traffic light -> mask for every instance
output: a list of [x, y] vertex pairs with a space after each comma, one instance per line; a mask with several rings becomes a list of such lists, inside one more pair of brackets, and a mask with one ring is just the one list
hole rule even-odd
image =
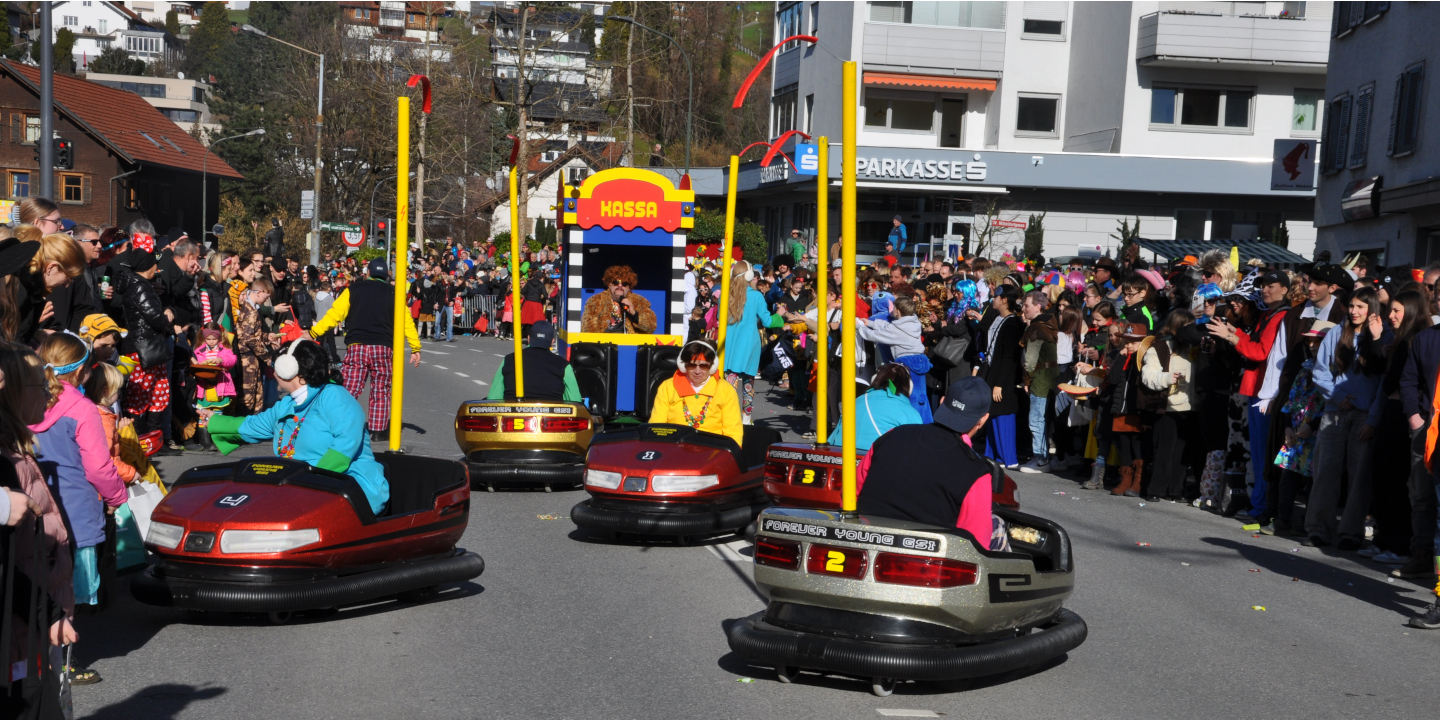
[[390, 219], [386, 218], [384, 219], [378, 219], [375, 224], [375, 231], [373, 235], [374, 239], [377, 243], [382, 242], [382, 239], [390, 239], [391, 223]]
[[53, 138], [53, 145], [54, 165], [55, 169], [70, 170], [74, 168], [74, 145], [73, 141], [59, 138]]

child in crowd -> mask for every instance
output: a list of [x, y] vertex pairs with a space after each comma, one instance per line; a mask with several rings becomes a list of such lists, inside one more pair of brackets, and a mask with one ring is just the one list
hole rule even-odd
[[[197, 374], [197, 384], [195, 404], [196, 410], [210, 410], [221, 412], [230, 405], [237, 392], [229, 375], [237, 360], [226, 339], [226, 334], [219, 324], [212, 322], [204, 325], [200, 331], [202, 342], [196, 345], [192, 365], [219, 367], [221, 371], [208, 378], [209, 373]], [[205, 415], [197, 413], [200, 417], [196, 433], [199, 444], [206, 450], [214, 449], [205, 422]]]
[[[111, 458], [109, 445], [98, 409], [77, 389], [89, 376], [90, 349], [77, 335], [56, 332], [41, 342], [38, 354], [45, 363], [45, 378], [50, 395], [47, 409], [41, 421], [30, 426], [36, 437], [37, 457], [48, 485], [58, 494], [74, 550], [74, 598], [76, 603], [92, 605], [96, 611], [102, 606], [102, 578], [114, 579], [114, 548], [106, 548], [103, 559], [100, 549], [107, 539], [109, 516], [129, 499], [126, 489]], [[98, 675], [92, 669], [77, 672], [73, 681], [78, 684], [98, 682]]]
[[268, 361], [272, 351], [272, 343], [264, 328], [260, 315], [260, 308], [268, 301], [274, 286], [268, 278], [257, 276], [246, 292], [241, 294], [237, 315], [237, 335], [238, 357], [242, 370], [242, 389], [244, 406], [252, 413], [259, 412], [264, 409], [263, 367]]
[[1124, 324], [1112, 342], [1105, 382], [1099, 394], [1108, 420], [1108, 438], [1096, 437], [1100, 442], [1098, 460], [1107, 456], [1111, 445], [1117, 448], [1121, 483], [1110, 492], [1115, 495], [1139, 497], [1145, 457], [1148, 452], [1149, 439], [1137, 405], [1137, 396], [1140, 383], [1140, 359], [1137, 355], [1148, 334], [1148, 329], [1140, 323]]

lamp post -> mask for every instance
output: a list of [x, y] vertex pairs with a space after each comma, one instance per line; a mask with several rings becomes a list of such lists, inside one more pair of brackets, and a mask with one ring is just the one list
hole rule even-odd
[[202, 225], [200, 239], [203, 246], [206, 234], [213, 235], [209, 228], [205, 227], [208, 220], [208, 159], [211, 155], [210, 149], [222, 142], [236, 138], [262, 135], [266, 132], [264, 128], [258, 128], [248, 132], [221, 138], [212, 142], [207, 149], [202, 164]]
[[629, 16], [609, 15], [605, 19], [626, 23], [647, 30], [666, 39], [678, 49], [685, 60], [689, 77], [688, 96], [688, 108], [686, 132], [685, 167], [685, 174], [689, 174], [691, 159], [691, 143], [693, 127], [693, 72], [690, 59], [683, 47], [673, 37], [641, 23]]
[[325, 61], [324, 55], [275, 37], [260, 29], [245, 23], [240, 30], [250, 34], [275, 41], [318, 58], [317, 87], [316, 144], [314, 189], [314, 206], [311, 220], [310, 255], [310, 265], [318, 264], [320, 253], [321, 166], [322, 159], [321, 146], [323, 123], [324, 73]]

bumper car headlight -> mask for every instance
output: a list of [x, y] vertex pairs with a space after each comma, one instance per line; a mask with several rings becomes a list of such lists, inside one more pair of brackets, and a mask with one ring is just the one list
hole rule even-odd
[[653, 492], [692, 492], [720, 484], [717, 475], [710, 475], [661, 475], [652, 477], [651, 486]]
[[588, 469], [587, 468], [585, 478], [585, 484], [608, 489], [616, 489], [620, 486], [622, 479], [621, 473]]
[[147, 543], [168, 549], [176, 548], [184, 534], [184, 527], [152, 521], [146, 540]]
[[221, 534], [221, 553], [234, 554], [274, 553], [286, 551], [317, 542], [321, 539], [317, 528], [286, 531], [226, 531]]

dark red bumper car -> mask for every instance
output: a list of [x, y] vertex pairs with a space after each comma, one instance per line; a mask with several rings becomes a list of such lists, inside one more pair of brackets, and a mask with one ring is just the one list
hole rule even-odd
[[146, 546], [159, 560], [132, 581], [132, 594], [144, 603], [192, 610], [277, 613], [337, 607], [404, 593], [425, 593], [439, 584], [472, 579], [484, 571], [482, 558], [455, 546], [467, 527], [470, 494], [468, 473], [463, 463], [382, 452], [377, 455], [390, 486], [390, 500], [384, 513], [377, 517], [355, 479], [284, 458], [266, 457], [194, 468], [183, 474], [153, 513]]
[[572, 508], [571, 519], [578, 527], [605, 532], [684, 538], [742, 531], [771, 502], [761, 485], [766, 448], [780, 437], [776, 431], [758, 426], [745, 426], [743, 447], [737, 447], [729, 437], [699, 431], [684, 425], [657, 424], [610, 430], [593, 437], [587, 454], [585, 486], [591, 497]]

